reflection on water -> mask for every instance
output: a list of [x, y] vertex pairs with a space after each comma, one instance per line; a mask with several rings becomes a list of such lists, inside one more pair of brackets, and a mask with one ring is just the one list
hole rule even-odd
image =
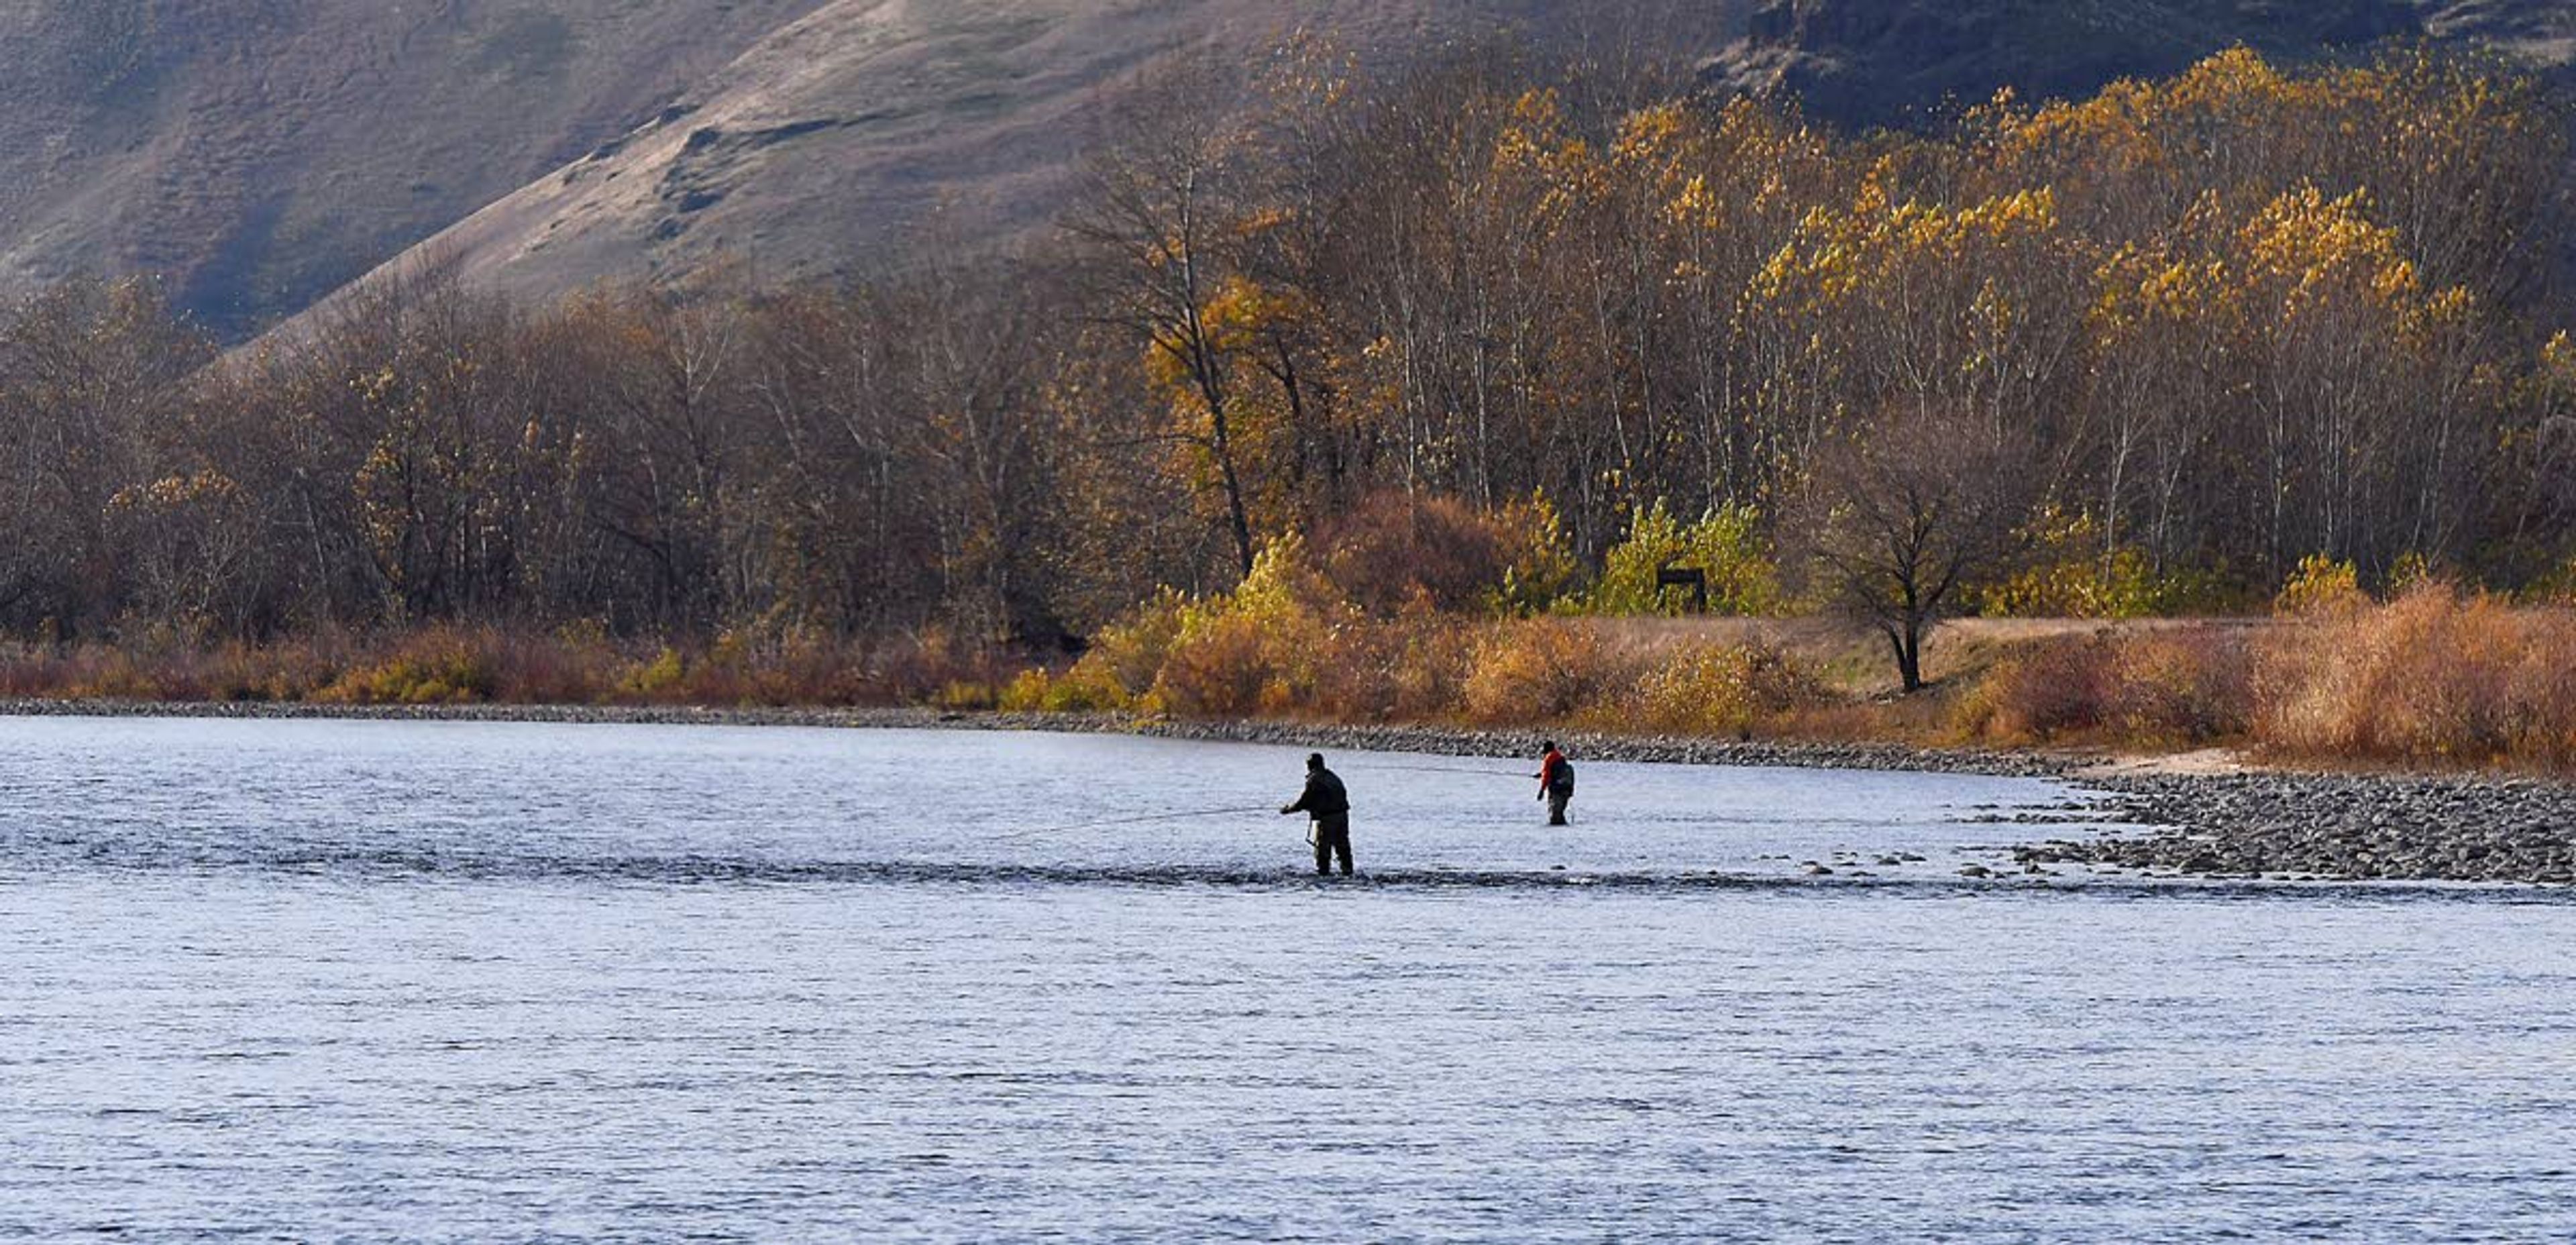
[[2220, 1233], [2375, 1240], [2563, 1239], [2576, 1232], [2576, 907], [2524, 892], [1960, 882], [1957, 865], [2031, 828], [1963, 823], [2082, 802], [2080, 793], [2021, 780], [1584, 765], [1572, 831], [1548, 831], [1524, 762], [1335, 756], [1356, 797], [1360, 885], [1306, 879], [1299, 825], [1267, 813], [1089, 824], [1210, 808], [1274, 807], [1295, 793], [1302, 750], [1038, 736], [494, 725], [0, 721], [0, 1236], [669, 1240], [676, 1237], [1491, 1239], [2204, 1239]]

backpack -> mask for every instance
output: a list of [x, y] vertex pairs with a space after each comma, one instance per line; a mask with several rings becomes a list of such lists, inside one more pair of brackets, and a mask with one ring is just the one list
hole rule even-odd
[[1575, 783], [1574, 768], [1569, 761], [1559, 760], [1549, 788], [1551, 795], [1569, 797], [1573, 794]]

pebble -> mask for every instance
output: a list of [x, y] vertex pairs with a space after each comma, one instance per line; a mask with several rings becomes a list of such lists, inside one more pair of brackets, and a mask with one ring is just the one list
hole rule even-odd
[[2128, 776], [2087, 782], [2119, 798], [2125, 821], [2154, 828], [2142, 834], [2023, 846], [2015, 856], [2029, 864], [2063, 861], [2203, 876], [2278, 876], [2317, 880], [2388, 880], [2547, 884], [2576, 874], [2576, 787], [2533, 779], [2448, 775], [2257, 774]]

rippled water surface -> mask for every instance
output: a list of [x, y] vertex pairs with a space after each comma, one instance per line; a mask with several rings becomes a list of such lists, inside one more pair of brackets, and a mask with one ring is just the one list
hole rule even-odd
[[2576, 1218], [2576, 907], [2537, 892], [2217, 886], [2072, 877], [1962, 883], [1958, 865], [2060, 829], [1994, 822], [2084, 800], [2045, 782], [1580, 763], [1575, 827], [1547, 830], [1521, 762], [1336, 755], [1355, 796], [1359, 883], [1315, 883], [1297, 822], [1262, 811], [1143, 821], [1158, 814], [1275, 807], [1295, 793], [1303, 751], [1059, 736], [454, 724], [0, 721], [0, 1237], [511, 1240], [834, 1239], [1839, 1240], [2570, 1239]]

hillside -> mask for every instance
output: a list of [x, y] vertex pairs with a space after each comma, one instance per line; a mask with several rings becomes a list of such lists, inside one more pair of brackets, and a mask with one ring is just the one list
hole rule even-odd
[[0, 69], [11, 81], [12, 108], [0, 111], [0, 289], [15, 291], [73, 271], [161, 273], [183, 304], [224, 333], [267, 323], [643, 118], [763, 36], [815, 7], [817, 0], [547, 0], [441, 0], [393, 5], [373, 0], [46, 0], [0, 6]]
[[2531, 64], [2562, 73], [2576, 60], [2576, 10], [2564, 4], [2519, 0], [2442, 0], [2425, 6], [2425, 22], [2429, 32], [2439, 38], [2491, 47]]
[[1159, 63], [1202, 54], [1253, 65], [1284, 37], [1303, 30], [1376, 64], [1396, 63], [1481, 31], [1512, 30], [1559, 50], [1666, 57], [1687, 65], [1735, 30], [1737, 5], [1562, 3], [1546, 0], [1057, 0], [834, 0], [759, 43], [643, 126], [509, 195], [423, 247], [485, 287], [546, 294], [612, 276], [678, 277], [720, 262], [746, 262], [764, 280], [816, 273], [917, 235], [937, 212], [945, 235], [993, 239], [1045, 222], [1061, 205], [1081, 147], [1098, 133], [1104, 111]]
[[1206, 43], [1243, 56], [1289, 28], [1310, 24], [1358, 51], [1400, 56], [1470, 27], [1523, 23], [1548, 38], [1673, 40], [1689, 60], [1726, 42], [1743, 5], [1342, 0], [656, 0], [33, 0], [0, 7], [0, 71], [12, 83], [12, 108], [0, 111], [0, 295], [13, 296], [70, 273], [158, 273], [181, 305], [228, 338], [258, 331], [489, 205], [495, 209], [441, 242], [511, 288], [553, 290], [603, 274], [684, 271], [717, 251], [748, 253], [776, 272], [831, 265], [880, 240], [944, 197], [986, 206], [1005, 224], [1044, 216], [1090, 88], [1180, 48]]

